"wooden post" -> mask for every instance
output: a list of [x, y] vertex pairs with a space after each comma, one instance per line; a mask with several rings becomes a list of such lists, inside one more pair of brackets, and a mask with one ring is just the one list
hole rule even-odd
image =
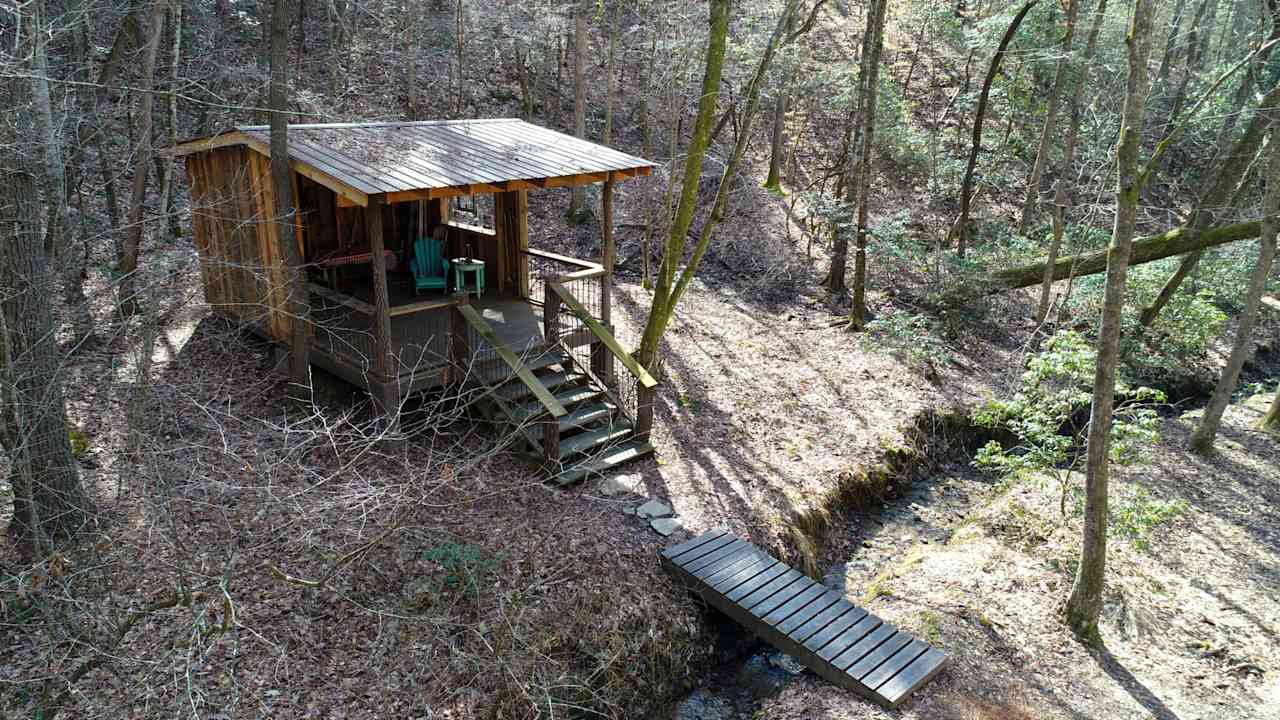
[[[470, 343], [469, 326], [456, 305], [451, 310], [450, 342], [449, 346], [451, 359], [450, 380], [456, 384], [465, 381], [469, 367], [471, 352]], [[463, 292], [454, 294], [460, 306], [469, 303], [469, 295]]]
[[637, 409], [635, 435], [638, 439], [646, 440], [652, 428], [655, 398], [655, 389], [647, 388], [637, 380], [635, 388], [637, 400]]
[[383, 197], [371, 196], [365, 212], [365, 226], [372, 256], [375, 313], [373, 318], [374, 344], [373, 370], [375, 378], [375, 399], [388, 423], [392, 433], [398, 432], [399, 421], [398, 414], [399, 406], [398, 387], [394, 380], [396, 359], [392, 356], [392, 345], [389, 304], [383, 236]]
[[542, 441], [544, 458], [551, 464], [558, 463], [560, 458], [560, 435], [559, 422], [558, 418], [549, 415], [542, 423], [543, 431]]
[[601, 232], [602, 236], [602, 256], [601, 263], [607, 272], [612, 274], [615, 265], [616, 249], [613, 234], [613, 197], [614, 181], [611, 177], [603, 183], [602, 196], [602, 210], [601, 214], [602, 222]]
[[[601, 305], [601, 322], [612, 334], [613, 328], [611, 319], [612, 309], [612, 277], [616, 256], [616, 248], [613, 233], [613, 197], [614, 181], [611, 176], [603, 183], [602, 196], [602, 229], [602, 262], [605, 273], [600, 279]], [[591, 359], [593, 372], [599, 377], [607, 382], [612, 383], [615, 379], [613, 357], [603, 345], [597, 342], [592, 345]]]
[[549, 346], [559, 341], [559, 331], [558, 318], [560, 310], [561, 301], [559, 296], [552, 287], [550, 283], [544, 283], [544, 300], [543, 311], [545, 343]]

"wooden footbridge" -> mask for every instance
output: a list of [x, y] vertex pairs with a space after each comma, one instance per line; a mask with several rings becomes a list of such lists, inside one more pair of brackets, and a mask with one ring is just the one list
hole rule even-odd
[[714, 530], [660, 553], [663, 568], [704, 600], [773, 645], [793, 656], [824, 678], [884, 706], [894, 708], [943, 669], [948, 656], [872, 614], [849, 603], [840, 593], [830, 590], [754, 546], [722, 530]]

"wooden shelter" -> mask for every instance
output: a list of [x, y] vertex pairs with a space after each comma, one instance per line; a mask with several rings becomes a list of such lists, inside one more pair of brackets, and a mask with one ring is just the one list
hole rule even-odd
[[[566, 481], [603, 469], [614, 454], [626, 459], [650, 450], [645, 440], [651, 420], [653, 379], [621, 348], [612, 333], [610, 281], [614, 257], [612, 196], [615, 183], [651, 173], [652, 162], [515, 119], [486, 120], [290, 125], [287, 133], [297, 219], [293, 224], [308, 287], [309, 315], [298, 319], [287, 312], [285, 280], [289, 275], [276, 223], [269, 167], [270, 128], [253, 125], [178, 144], [173, 153], [185, 158], [191, 193], [192, 221], [207, 302], [217, 311], [242, 321], [283, 348], [288, 346], [294, 322], [307, 323], [309, 361], [369, 390], [394, 424], [402, 398], [410, 393], [447, 384], [481, 385], [485, 412], [512, 425], [528, 446]], [[529, 243], [527, 192], [602, 183], [602, 245], [599, 259], [574, 258], [533, 248]], [[424, 295], [416, 293], [410, 269], [416, 241], [443, 227], [447, 257], [477, 259], [485, 264], [486, 286], [478, 296], [455, 287]], [[459, 222], [453, 205], [492, 198], [492, 222]]]

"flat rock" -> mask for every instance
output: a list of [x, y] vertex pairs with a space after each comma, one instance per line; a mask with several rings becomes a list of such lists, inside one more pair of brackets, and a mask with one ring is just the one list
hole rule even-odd
[[663, 518], [672, 516], [674, 513], [670, 507], [656, 500], [650, 500], [636, 508], [636, 515], [642, 519]]
[[637, 474], [622, 474], [602, 479], [597, 488], [597, 492], [604, 497], [616, 497], [634, 494], [640, 494], [644, 486], [641, 476]]
[[669, 536], [682, 527], [678, 520], [674, 518], [656, 518], [650, 520], [650, 527], [664, 537]]

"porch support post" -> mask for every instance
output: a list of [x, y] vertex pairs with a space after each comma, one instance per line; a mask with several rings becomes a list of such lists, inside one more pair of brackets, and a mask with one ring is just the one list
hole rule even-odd
[[373, 319], [374, 345], [373, 369], [376, 380], [374, 390], [374, 399], [387, 422], [389, 434], [396, 435], [399, 431], [399, 394], [395, 376], [395, 360], [392, 355], [391, 344], [391, 330], [385, 256], [382, 213], [385, 202], [382, 196], [370, 196], [368, 205], [365, 209], [365, 226], [372, 256], [373, 285], [375, 310]]
[[[449, 349], [451, 364], [450, 371], [450, 381], [454, 383], [461, 383], [465, 381], [469, 370], [471, 356], [470, 339], [468, 324], [456, 305], [450, 311], [450, 328]], [[470, 295], [466, 292], [454, 293], [459, 306], [468, 304]]]
[[543, 314], [544, 326], [543, 330], [546, 343], [549, 347], [559, 341], [559, 329], [558, 320], [561, 302], [559, 294], [555, 292], [550, 282], [544, 284]]
[[[613, 333], [613, 326], [611, 321], [612, 307], [612, 276], [616, 255], [616, 250], [613, 232], [613, 198], [614, 182], [611, 177], [603, 183], [602, 194], [601, 228], [602, 246], [601, 264], [604, 268], [604, 274], [600, 278], [601, 306], [601, 323]], [[609, 383], [613, 383], [615, 379], [613, 356], [601, 342], [594, 342], [591, 347], [591, 357], [592, 371], [599, 377]]]

